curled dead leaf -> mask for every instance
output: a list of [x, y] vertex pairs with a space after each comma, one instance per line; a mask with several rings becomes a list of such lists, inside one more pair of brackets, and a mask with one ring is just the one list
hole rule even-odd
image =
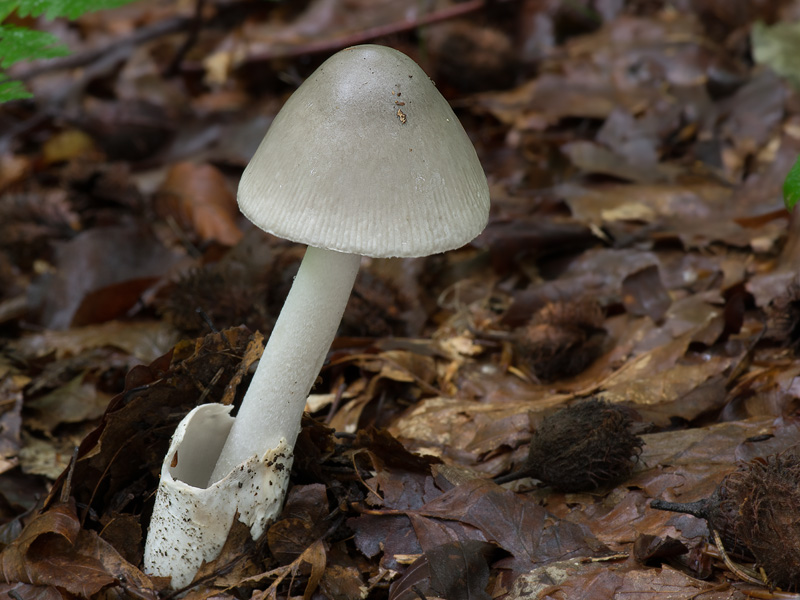
[[215, 240], [222, 244], [232, 246], [239, 242], [243, 234], [236, 224], [238, 213], [235, 197], [222, 173], [212, 165], [181, 162], [172, 166], [155, 197], [155, 208], [163, 218], [172, 217], [182, 228], [192, 230], [202, 242]]

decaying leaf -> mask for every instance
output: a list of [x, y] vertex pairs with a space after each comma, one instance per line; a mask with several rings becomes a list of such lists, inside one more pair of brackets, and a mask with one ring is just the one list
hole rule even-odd
[[420, 592], [428, 597], [433, 596], [455, 600], [488, 600], [492, 598], [486, 590], [489, 582], [489, 566], [487, 561], [496, 549], [488, 542], [473, 540], [463, 542], [459, 541], [442, 544], [425, 552], [425, 554], [410, 565], [405, 575], [393, 585], [390, 591], [390, 600], [409, 600], [420, 597]]
[[236, 224], [238, 213], [236, 209], [235, 198], [221, 172], [211, 165], [207, 164], [198, 165], [187, 162], [180, 162], [171, 167], [156, 196], [156, 209], [164, 218], [171, 217], [181, 226], [193, 231], [201, 241], [215, 240], [226, 245], [235, 245], [242, 237], [242, 233]]
[[114, 549], [98, 537], [96, 533], [82, 529], [74, 505], [59, 504], [42, 513], [29, 523], [19, 538], [0, 553], [0, 572], [6, 583], [24, 583], [40, 586], [49, 586], [80, 597], [90, 597], [106, 587], [120, 587], [121, 578], [125, 580], [127, 588], [133, 590], [143, 598], [155, 598], [155, 592], [149, 585], [147, 578], [131, 565], [122, 560]]

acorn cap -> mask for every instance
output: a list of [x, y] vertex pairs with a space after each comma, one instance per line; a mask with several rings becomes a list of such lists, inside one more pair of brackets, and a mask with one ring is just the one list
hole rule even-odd
[[295, 91], [278, 114], [242, 176], [237, 197], [242, 213], [260, 228], [279, 237], [320, 248], [375, 257], [406, 257], [423, 256], [457, 248], [472, 240], [486, 225], [489, 208], [488, 184], [472, 144], [451, 108], [416, 62], [394, 49], [373, 44], [347, 48], [328, 59]]

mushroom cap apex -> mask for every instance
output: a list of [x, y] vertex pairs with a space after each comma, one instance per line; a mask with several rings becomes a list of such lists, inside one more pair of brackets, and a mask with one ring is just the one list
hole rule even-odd
[[486, 225], [489, 209], [489, 187], [472, 143], [446, 100], [421, 68], [402, 52], [383, 46], [365, 45], [347, 48], [330, 57], [294, 92], [274, 120], [241, 178], [238, 195], [239, 208], [256, 226], [279, 237], [317, 247], [375, 257], [404, 257], [423, 256], [458, 248], [476, 237]]

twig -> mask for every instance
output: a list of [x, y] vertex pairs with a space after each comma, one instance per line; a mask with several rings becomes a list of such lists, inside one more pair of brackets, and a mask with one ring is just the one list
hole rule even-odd
[[62, 504], [66, 504], [68, 502], [71, 492], [72, 479], [77, 461], [79, 451], [79, 447], [75, 445], [73, 452], [68, 468], [68, 473], [65, 481], [62, 487], [59, 500]]
[[202, 307], [196, 307], [195, 310], [196, 312], [210, 329], [212, 333], [217, 334], [220, 332], [216, 327], [212, 319]]
[[748, 569], [743, 568], [732, 561], [725, 550], [724, 545], [717, 531], [711, 528], [711, 531], [714, 541], [714, 542], [718, 549], [725, 565], [740, 579], [746, 582], [762, 585], [766, 585], [766, 582], [750, 573]]
[[43, 74], [55, 71], [66, 70], [81, 67], [99, 60], [113, 50], [121, 48], [127, 49], [133, 46], [137, 46], [156, 38], [180, 30], [192, 21], [189, 17], [173, 17], [147, 26], [139, 29], [126, 38], [117, 39], [103, 46], [86, 50], [66, 57], [48, 60], [47, 62], [33, 66], [24, 71], [16, 72], [12, 70], [11, 74], [16, 80], [27, 81]]
[[172, 60], [168, 66], [164, 71], [164, 75], [168, 77], [176, 75], [184, 58], [197, 41], [200, 32], [203, 26], [203, 20], [202, 15], [206, 0], [196, 0], [195, 11], [189, 32], [184, 42], [176, 52]]
[[[211, 380], [202, 390], [200, 398], [198, 400], [198, 404], [203, 404], [206, 400], [212, 388], [220, 379], [224, 372], [224, 367], [220, 367]], [[197, 385], [201, 385], [198, 381]]]
[[285, 47], [278, 47], [248, 56], [248, 60], [259, 61], [266, 61], [281, 58], [288, 58], [332, 51], [358, 44], [377, 38], [402, 32], [460, 17], [483, 9], [492, 0], [470, 0], [424, 15], [412, 20], [406, 20], [373, 27], [332, 39], [317, 41]]
[[730, 587], [730, 583], [728, 581], [724, 581], [724, 582], [708, 587], [688, 597], [686, 600], [695, 600], [701, 596], [715, 591], [721, 591], [726, 589]]

